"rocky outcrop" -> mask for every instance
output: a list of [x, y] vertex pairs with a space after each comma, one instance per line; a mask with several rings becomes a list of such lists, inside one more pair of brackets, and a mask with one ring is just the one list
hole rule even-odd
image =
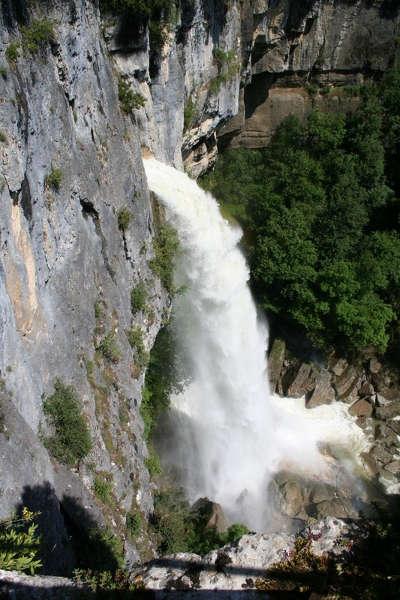
[[289, 115], [295, 115], [303, 120], [314, 107], [324, 111], [350, 111], [357, 105], [357, 99], [348, 93], [349, 89], [386, 70], [394, 55], [400, 22], [398, 4], [386, 1], [370, 2], [366, 0], [311, 0], [299, 3], [282, 0], [272, 3], [261, 0], [245, 10], [247, 22], [244, 27], [248, 60], [245, 71], [245, 86], [240, 99], [240, 107], [238, 115], [221, 129], [219, 134], [221, 146], [244, 146], [253, 148], [265, 146], [282, 120]]
[[[185, 598], [191, 597], [190, 591], [197, 592], [207, 589], [211, 595], [219, 590], [243, 592], [248, 597], [252, 590], [261, 589], [260, 585], [264, 578], [268, 578], [269, 570], [272, 566], [286, 560], [294, 550], [295, 538], [294, 534], [277, 533], [275, 534], [252, 534], [243, 536], [237, 543], [211, 552], [203, 557], [193, 554], [175, 554], [149, 564], [137, 571], [135, 581], [146, 590], [154, 590], [160, 599], [166, 597], [174, 590], [185, 592]], [[343, 521], [336, 519], [324, 519], [311, 527], [306, 534], [310, 536], [310, 551], [316, 556], [323, 556], [329, 553], [340, 554], [345, 546], [344, 542], [349, 534], [356, 529], [354, 525], [346, 525]], [[342, 546], [337, 543], [340, 538]]]
[[400, 381], [398, 373], [393, 369], [383, 366], [375, 356], [357, 364], [350, 364], [346, 359], [333, 356], [324, 364], [310, 361], [306, 362], [293, 356], [287, 349], [283, 340], [275, 339], [270, 349], [269, 375], [272, 392], [291, 397], [304, 398], [306, 407], [310, 409], [337, 401], [347, 404], [349, 413], [371, 440], [371, 448], [369, 452], [362, 455], [365, 468], [370, 475], [382, 484], [391, 493], [400, 493], [400, 472], [399, 468], [400, 444]]

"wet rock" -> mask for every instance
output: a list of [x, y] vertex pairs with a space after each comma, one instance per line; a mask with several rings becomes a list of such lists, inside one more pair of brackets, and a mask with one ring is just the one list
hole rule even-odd
[[346, 359], [341, 358], [337, 360], [331, 365], [331, 369], [335, 376], [339, 377], [344, 374], [348, 366], [348, 363]]
[[330, 404], [335, 400], [336, 394], [331, 382], [331, 376], [328, 370], [322, 370], [319, 374], [316, 379], [315, 388], [312, 393], [310, 397], [306, 401], [306, 408], [312, 408], [325, 404]]
[[353, 416], [360, 417], [368, 417], [372, 416], [373, 410], [373, 405], [368, 401], [364, 399], [359, 399], [351, 405], [349, 409], [349, 413]]
[[396, 475], [400, 474], [400, 460], [398, 459], [396, 459], [385, 466], [385, 469], [395, 475]]
[[382, 420], [391, 419], [400, 416], [400, 402], [392, 402], [384, 406], [376, 407], [376, 417]]
[[372, 455], [366, 452], [361, 454], [361, 457], [363, 465], [368, 474], [373, 477], [377, 475], [379, 472], [379, 467], [376, 460], [375, 459]]
[[376, 461], [379, 465], [379, 463], [385, 465], [389, 464], [392, 460], [393, 459], [393, 455], [381, 445], [376, 445], [371, 449], [369, 453]]
[[277, 391], [278, 382], [281, 374], [284, 362], [285, 357], [286, 345], [284, 341], [278, 338], [276, 338], [273, 343], [271, 350], [269, 354], [268, 363], [268, 370], [271, 389], [271, 392], [274, 393]]
[[300, 366], [294, 379], [290, 385], [287, 390], [287, 395], [290, 397], [299, 398], [303, 396], [314, 389], [315, 385], [315, 372], [313, 364], [303, 363]]
[[375, 393], [374, 387], [373, 386], [370, 382], [366, 381], [360, 386], [359, 393], [360, 397], [372, 397]]
[[357, 517], [357, 511], [353, 505], [352, 485], [346, 474], [338, 471], [337, 478], [335, 485], [322, 481], [304, 478], [293, 473], [281, 472], [275, 476], [270, 487], [270, 495], [277, 512], [287, 518], [306, 521], [310, 518], [322, 518], [327, 516], [339, 518]]
[[361, 387], [362, 383], [360, 380], [360, 373], [354, 366], [350, 365], [338, 376], [335, 376], [334, 381], [334, 385], [339, 399], [346, 402], [350, 402], [355, 400], [358, 396], [358, 389]]

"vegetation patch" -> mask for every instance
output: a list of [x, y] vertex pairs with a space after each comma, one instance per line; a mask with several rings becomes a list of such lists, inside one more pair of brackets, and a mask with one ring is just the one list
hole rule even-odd
[[231, 80], [237, 73], [240, 65], [237, 58], [234, 50], [223, 51], [221, 48], [214, 48], [214, 60], [217, 65], [218, 70], [218, 74], [214, 79], [210, 81], [209, 87], [210, 93], [214, 95], [218, 93], [223, 83], [224, 84]]
[[118, 84], [118, 96], [120, 104], [122, 111], [126, 114], [131, 114], [133, 110], [141, 108], [145, 105], [145, 101], [144, 97], [140, 94], [133, 91], [128, 83], [124, 79], [120, 78]]
[[141, 514], [137, 511], [127, 513], [126, 518], [126, 526], [128, 533], [132, 538], [136, 538], [140, 534], [143, 524], [143, 519]]
[[0, 129], [0, 143], [6, 144], [7, 142], [7, 138], [6, 134], [2, 131]]
[[111, 474], [104, 472], [100, 472], [95, 475], [93, 487], [94, 492], [97, 498], [103, 503], [110, 506], [114, 506], [114, 501], [112, 483], [112, 478]]
[[103, 355], [105, 359], [113, 363], [117, 363], [120, 359], [121, 353], [114, 333], [110, 332], [103, 338], [97, 348], [98, 351]]
[[32, 54], [36, 54], [39, 50], [43, 49], [46, 45], [55, 41], [54, 27], [52, 22], [47, 19], [33, 21], [29, 26], [23, 27], [21, 28], [22, 40], [21, 42], [23, 50]]
[[38, 526], [34, 521], [38, 514], [30, 511], [24, 506], [21, 516], [0, 522], [0, 569], [7, 570], [13, 570], [34, 575], [41, 569], [42, 563], [39, 557], [40, 545], [41, 540], [37, 530]]
[[171, 293], [174, 291], [173, 282], [173, 278], [174, 262], [179, 249], [179, 242], [177, 234], [174, 228], [170, 224], [165, 224], [160, 226], [153, 243], [154, 257], [150, 262], [150, 267], [153, 271], [160, 279], [167, 291]]
[[61, 184], [63, 176], [62, 170], [59, 168], [52, 168], [51, 172], [47, 175], [45, 180], [45, 184], [47, 188], [51, 188], [56, 191], [58, 192], [60, 189]]
[[143, 311], [146, 307], [147, 295], [147, 291], [144, 282], [139, 282], [131, 291], [131, 309], [133, 316], [138, 312]]
[[206, 554], [212, 550], [228, 543], [234, 543], [249, 531], [244, 525], [234, 524], [224, 533], [218, 533], [215, 528], [206, 528], [206, 523], [203, 515], [193, 512], [181, 489], [169, 488], [157, 493], [154, 499], [154, 513], [150, 523], [158, 538], [158, 550], [163, 554], [167, 554], [179, 552], [192, 552], [202, 555]]
[[19, 43], [15, 42], [11, 42], [8, 46], [5, 52], [5, 56], [9, 63], [14, 64], [18, 60], [19, 56]]
[[147, 364], [149, 359], [149, 355], [145, 348], [143, 338], [143, 332], [139, 326], [133, 326], [127, 333], [128, 340], [130, 345], [135, 352], [137, 364], [143, 369]]
[[141, 414], [144, 424], [144, 434], [146, 441], [150, 440], [156, 423], [163, 412], [168, 409], [170, 394], [182, 391], [186, 378], [183, 358], [178, 350], [172, 328], [167, 326], [160, 330], [158, 334], [150, 354], [149, 363], [145, 379], [145, 385], [142, 394], [142, 401], [140, 409]]
[[124, 207], [119, 210], [118, 215], [118, 226], [121, 231], [125, 232], [128, 228], [131, 221], [132, 215], [128, 208]]
[[184, 131], [190, 129], [196, 118], [196, 105], [191, 96], [189, 98], [186, 103], [184, 109]]
[[44, 443], [49, 451], [57, 460], [70, 466], [75, 465], [87, 456], [91, 449], [92, 445], [88, 426], [85, 418], [82, 412], [81, 404], [73, 387], [65, 385], [61, 380], [56, 380], [54, 387], [54, 393], [43, 401], [43, 410], [45, 415], [54, 432], [53, 436], [43, 438]]

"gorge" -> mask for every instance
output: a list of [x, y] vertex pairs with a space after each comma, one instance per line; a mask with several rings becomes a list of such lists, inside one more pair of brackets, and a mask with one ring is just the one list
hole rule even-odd
[[[274, 529], [272, 538], [260, 533], [233, 540], [227, 551], [235, 567], [272, 565], [295, 547], [291, 531], [321, 518], [321, 547], [336, 548], [333, 531], [342, 536], [348, 525], [328, 519], [356, 518], [367, 497], [364, 474], [378, 495], [399, 490], [399, 379], [396, 365], [374, 348], [363, 348], [361, 355], [304, 352], [297, 334], [278, 331], [274, 317], [269, 341], [266, 321], [248, 286], [249, 268], [241, 251], [241, 228], [221, 216], [216, 201], [193, 181], [214, 167], [222, 182], [226, 172], [219, 168], [234, 150], [275, 148], [272, 141], [285, 117], [296, 116], [303, 125], [316, 110], [321, 115], [354, 114], [362, 103], [362, 89], [378, 82], [396, 64], [400, 19], [396, 0], [184, 0], [173, 2], [166, 0], [0, 0], [0, 505], [1, 535], [16, 511], [31, 510], [40, 536], [41, 575], [70, 576], [74, 571], [115, 574], [122, 565], [132, 578], [132, 568], [158, 557], [163, 513], [156, 505], [169, 474], [184, 487], [191, 503], [203, 496], [222, 506], [230, 524], [243, 522], [254, 530]], [[174, 330], [188, 376], [182, 391], [174, 391], [170, 413], [145, 414], [147, 381], [160, 333], [167, 323]], [[378, 236], [390, 225], [390, 236], [398, 237], [397, 108], [397, 95], [391, 92], [386, 98], [392, 128], [378, 134], [392, 144], [390, 179], [379, 176], [390, 208], [373, 207]], [[380, 286], [392, 289], [390, 311], [397, 311], [396, 252], [382, 242], [382, 254], [390, 255], [391, 273], [370, 269]], [[188, 572], [153, 574], [151, 563], [137, 578], [154, 590], [187, 582]], [[255, 588], [256, 577], [208, 575], [205, 568], [202, 590], [214, 585]], [[10, 581], [1, 570], [0, 593], [32, 598], [32, 582]], [[173, 501], [172, 519], [166, 525], [187, 537], [189, 517], [174, 521], [177, 512], [191, 511], [188, 502]], [[348, 211], [346, 193], [336, 214], [358, 224], [359, 214]], [[239, 193], [244, 170], [251, 178], [253, 166], [249, 157], [249, 168], [236, 166]], [[315, 183], [314, 175], [307, 177], [293, 161], [297, 180]], [[369, 222], [361, 229], [373, 241], [375, 233]], [[212, 550], [209, 564], [216, 565], [220, 550]], [[77, 581], [61, 583], [74, 595]], [[395, 340], [397, 324], [384, 334]], [[164, 472], [160, 471], [153, 445], [159, 452]], [[175, 228], [181, 244], [178, 251], [172, 234]], [[293, 288], [276, 285], [277, 295]], [[198, 586], [190, 569], [189, 587]], [[360, 151], [360, 162], [374, 170]], [[254, 240], [245, 228], [246, 244]], [[269, 354], [269, 382], [265, 353]], [[365, 145], [374, 148], [375, 137]]]

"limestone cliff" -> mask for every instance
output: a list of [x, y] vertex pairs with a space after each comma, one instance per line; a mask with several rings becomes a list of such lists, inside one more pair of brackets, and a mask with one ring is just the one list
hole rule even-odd
[[[385, 69], [392, 57], [399, 24], [399, 11], [395, 2], [311, 0], [300, 4], [291, 0], [245, 1], [196, 0], [185, 3], [165, 32], [166, 42], [155, 58], [151, 56], [147, 27], [130, 29], [123, 20], [101, 13], [96, 0], [2, 0], [0, 7], [0, 195], [0, 377], [0, 518], [9, 516], [16, 506], [28, 503], [40, 509], [46, 526], [47, 572], [67, 572], [74, 560], [66, 528], [107, 526], [124, 538], [127, 557], [133, 562], [141, 554], [152, 554], [151, 542], [143, 534], [134, 544], [125, 531], [125, 516], [132, 510], [147, 516], [152, 509], [151, 486], [145, 462], [147, 454], [139, 410], [144, 373], [137, 349], [131, 348], [127, 334], [131, 327], [139, 328], [147, 352], [169, 311], [170, 298], [150, 266], [157, 225], [143, 170], [141, 151], [144, 147], [162, 159], [198, 175], [216, 159], [218, 129], [223, 144], [265, 145], [277, 124], [288, 113], [306, 114], [313, 102], [304, 85], [315, 80], [319, 87], [352, 82]], [[94, 448], [78, 468], [69, 469], [53, 460], [42, 443], [47, 427], [43, 412], [43, 399], [53, 393], [56, 378], [74, 386], [88, 420]], [[122, 79], [141, 101], [129, 115], [121, 111], [117, 85]], [[147, 292], [146, 308], [131, 314], [130, 290], [143, 281]], [[46, 39], [32, 40], [32, 24], [49, 19], [55, 31]], [[107, 504], [93, 494], [96, 477], [104, 477], [112, 492]], [[335, 106], [342, 101], [340, 95], [316, 95], [314, 101]], [[114, 344], [114, 354], [100, 351], [105, 338]], [[122, 225], [119, 216], [125, 213], [129, 222]]]

